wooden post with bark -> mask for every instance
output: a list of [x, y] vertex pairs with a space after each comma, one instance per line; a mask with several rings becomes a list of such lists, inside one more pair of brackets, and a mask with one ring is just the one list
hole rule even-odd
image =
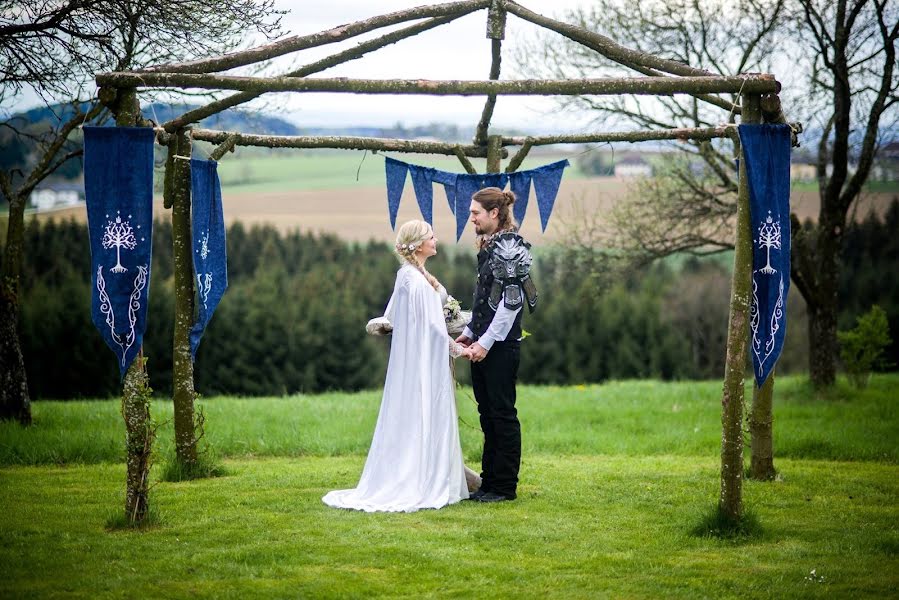
[[175, 293], [174, 310], [173, 361], [173, 397], [176, 459], [188, 473], [197, 463], [197, 429], [194, 404], [195, 398], [193, 367], [189, 336], [194, 320], [195, 309], [191, 220], [191, 137], [185, 129], [176, 132], [169, 143], [169, 159], [166, 164], [166, 179], [168, 186], [166, 204], [172, 207], [174, 282]]
[[[749, 193], [747, 171], [738, 137], [734, 137], [740, 158], [738, 203], [735, 236], [735, 250], [728, 330], [722, 410], [721, 482], [718, 508], [721, 514], [730, 523], [739, 523], [743, 515], [742, 492], [743, 466], [743, 437], [742, 428], [745, 372], [748, 353], [748, 334], [752, 261], [752, 248]], [[760, 123], [760, 99], [757, 94], [743, 95], [742, 102], [743, 109], [742, 123]]]
[[[125, 374], [122, 393], [122, 413], [126, 430], [126, 473], [125, 515], [128, 523], [132, 525], [138, 525], [148, 516], [149, 506], [149, 476], [152, 446], [155, 434], [150, 415], [151, 392], [142, 349]], [[142, 125], [143, 121], [136, 93], [134, 89], [119, 89], [116, 95], [115, 104], [116, 125], [130, 127]]]
[[487, 158], [486, 171], [489, 173], [497, 173], [500, 171], [502, 151], [501, 140], [501, 136], [497, 135], [491, 135], [487, 137]]
[[6, 245], [2, 263], [0, 267], [0, 367], [0, 420], [16, 420], [23, 425], [30, 425], [32, 420], [30, 399], [28, 390], [24, 359], [18, 334], [20, 277], [24, 241], [24, 207], [28, 196], [17, 194], [11, 191], [11, 185], [5, 179], [2, 183], [9, 205], [9, 212]]
[[773, 480], [777, 474], [773, 463], [773, 394], [775, 373], [773, 369], [761, 388], [754, 384], [752, 405], [749, 417], [749, 427], [751, 439], [751, 459], [749, 477], [755, 480], [766, 481]]

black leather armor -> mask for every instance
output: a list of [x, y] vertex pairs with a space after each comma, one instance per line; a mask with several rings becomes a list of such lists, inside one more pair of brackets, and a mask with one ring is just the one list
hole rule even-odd
[[[529, 273], [532, 260], [529, 250], [530, 246], [518, 233], [508, 232], [498, 236], [485, 248], [478, 253], [478, 277], [472, 305], [472, 320], [468, 327], [478, 339], [485, 334], [495, 315], [500, 298], [504, 295], [504, 304], [511, 310], [519, 309], [526, 300], [531, 312], [536, 307], [537, 292]], [[505, 339], [516, 340], [521, 337], [521, 323], [523, 310], [516, 315], [513, 325]]]

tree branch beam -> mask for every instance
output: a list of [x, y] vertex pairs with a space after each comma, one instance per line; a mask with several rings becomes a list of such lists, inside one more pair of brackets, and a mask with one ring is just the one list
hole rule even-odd
[[475, 168], [464, 152], [460, 145], [455, 145], [453, 149], [455, 154], [459, 160], [465, 170], [469, 174], [476, 174], [477, 172]]
[[[282, 136], [249, 134], [202, 129], [193, 129], [191, 137], [195, 140], [221, 144], [233, 136], [235, 145], [277, 148], [331, 148], [356, 150], [387, 151], [407, 153], [436, 154], [455, 156], [459, 150], [464, 156], [484, 158], [488, 155], [486, 147], [427, 141], [365, 137], [343, 136]], [[507, 156], [506, 150], [503, 157]]]
[[528, 80], [506, 81], [476, 80], [390, 80], [335, 78], [301, 78], [285, 77], [261, 78], [207, 74], [175, 73], [110, 72], [96, 75], [96, 82], [100, 87], [226, 89], [261, 93], [268, 92], [316, 92], [370, 94], [404, 94], [473, 96], [484, 95], [652, 95], [714, 93], [762, 94], [779, 92], [780, 85], [771, 74], [755, 74], [731, 76], [610, 78], [574, 80]]
[[[476, 128], [476, 133], [474, 137], [474, 143], [478, 145], [483, 145], [487, 144], [488, 129], [494, 110], [497, 98], [496, 94], [489, 94], [485, 103], [480, 120]], [[491, 67], [489, 75], [489, 80], [498, 80], [500, 75], [501, 55], [501, 39], [491, 39], [492, 58]]]
[[549, 18], [529, 10], [510, 0], [506, 1], [506, 10], [522, 19], [556, 32], [565, 37], [583, 45], [620, 64], [631, 67], [635, 65], [657, 69], [663, 72], [683, 76], [712, 76], [711, 72], [702, 69], [698, 69], [679, 62], [658, 57], [654, 55], [622, 46], [610, 38], [568, 23]]
[[[285, 75], [289, 77], [304, 77], [361, 57], [370, 52], [452, 21], [463, 15], [454, 15], [446, 17], [433, 18], [368, 41], [361, 43], [354, 47], [302, 67]], [[261, 96], [265, 92], [241, 92], [190, 111], [163, 124], [167, 132], [173, 132], [180, 128]]]
[[423, 6], [387, 14], [340, 26], [314, 34], [295, 36], [246, 50], [231, 53], [216, 57], [180, 63], [166, 64], [150, 67], [142, 72], [191, 73], [206, 73], [226, 70], [261, 62], [297, 51], [342, 41], [373, 30], [420, 18], [452, 16], [459, 17], [475, 11], [487, 8], [492, 0], [467, 0], [428, 6]]
[[507, 166], [506, 171], [508, 173], [515, 172], [520, 166], [534, 144], [534, 138], [530, 137], [526, 137], [519, 150], [512, 158]]
[[238, 138], [238, 134], [231, 134], [222, 142], [216, 147], [210, 155], [210, 159], [214, 161], [218, 161], [228, 152], [233, 151]]
[[731, 137], [736, 133], [736, 125], [722, 125], [717, 127], [707, 128], [683, 128], [619, 132], [578, 134], [565, 134], [548, 136], [502, 137], [503, 145], [523, 146], [527, 144], [534, 145], [546, 145], [568, 143], [586, 144], [593, 143], [620, 142], [638, 142], [662, 140], [707, 140]]

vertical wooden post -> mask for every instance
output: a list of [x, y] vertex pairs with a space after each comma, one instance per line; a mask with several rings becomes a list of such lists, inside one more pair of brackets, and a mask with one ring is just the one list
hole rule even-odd
[[194, 404], [195, 398], [192, 357], [190, 350], [189, 334], [194, 320], [194, 286], [191, 223], [191, 171], [190, 166], [191, 140], [186, 130], [177, 131], [168, 151], [175, 154], [166, 166], [174, 171], [169, 179], [172, 210], [174, 278], [175, 289], [173, 353], [173, 397], [176, 459], [188, 470], [197, 463], [196, 431]]
[[[124, 378], [122, 394], [122, 414], [126, 429], [126, 481], [125, 512], [126, 520], [132, 525], [141, 523], [149, 512], [149, 477], [151, 452], [154, 433], [150, 417], [150, 392], [148, 375], [145, 368], [145, 361], [141, 350], [130, 366]], [[116, 126], [138, 126], [142, 121], [139, 101], [135, 89], [120, 89], [116, 101]]]
[[[491, 52], [492, 56], [489, 80], [498, 80], [501, 66], [501, 43], [504, 38], [506, 18], [506, 13], [501, 0], [493, 0], [488, 10], [487, 33], [487, 38], [491, 40]], [[496, 94], [490, 94], [486, 100], [480, 121], [477, 125], [473, 143], [477, 145], [482, 145], [486, 143], [488, 129], [494, 110], [497, 98]]]
[[750, 478], [757, 480], [771, 480], [777, 475], [773, 462], [773, 394], [775, 373], [773, 369], [761, 387], [753, 386], [754, 391], [749, 421], [749, 426], [751, 438], [751, 451]]
[[[748, 181], [746, 167], [739, 141], [735, 138], [740, 159], [737, 220], [736, 224], [734, 266], [733, 273], [722, 406], [721, 484], [719, 500], [719, 511], [730, 523], [739, 523], [743, 514], [742, 496], [743, 456], [742, 422], [744, 398], [744, 381], [748, 350], [748, 333], [752, 260], [752, 248]], [[759, 95], [743, 95], [742, 123], [759, 123], [761, 115]]]
[[502, 137], [499, 135], [492, 135], [487, 137], [487, 160], [486, 171], [489, 173], [500, 173], [502, 150]]

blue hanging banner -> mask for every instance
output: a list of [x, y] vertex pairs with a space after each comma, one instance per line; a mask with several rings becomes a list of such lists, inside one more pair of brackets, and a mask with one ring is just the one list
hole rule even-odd
[[192, 359], [196, 360], [196, 352], [203, 334], [228, 285], [225, 228], [220, 183], [217, 173], [217, 162], [210, 160], [191, 159], [192, 233], [194, 268], [197, 286], [198, 312], [196, 321], [189, 335]]
[[783, 347], [786, 330], [786, 310], [790, 279], [790, 163], [791, 141], [789, 126], [784, 124], [766, 125], [739, 125], [739, 132], [749, 185], [751, 229], [753, 241], [752, 297], [750, 311], [751, 351], [756, 383], [761, 387], [774, 367]]
[[396, 218], [406, 178], [408, 167], [406, 163], [393, 159], [389, 157], [385, 157], [385, 169], [388, 203], [389, 218], [392, 229], [395, 229]]
[[155, 133], [152, 128], [98, 127], [84, 127], [84, 179], [91, 253], [92, 293], [92, 320], [106, 343], [115, 353], [122, 378], [141, 348], [146, 325], [152, 249], [153, 148]]

